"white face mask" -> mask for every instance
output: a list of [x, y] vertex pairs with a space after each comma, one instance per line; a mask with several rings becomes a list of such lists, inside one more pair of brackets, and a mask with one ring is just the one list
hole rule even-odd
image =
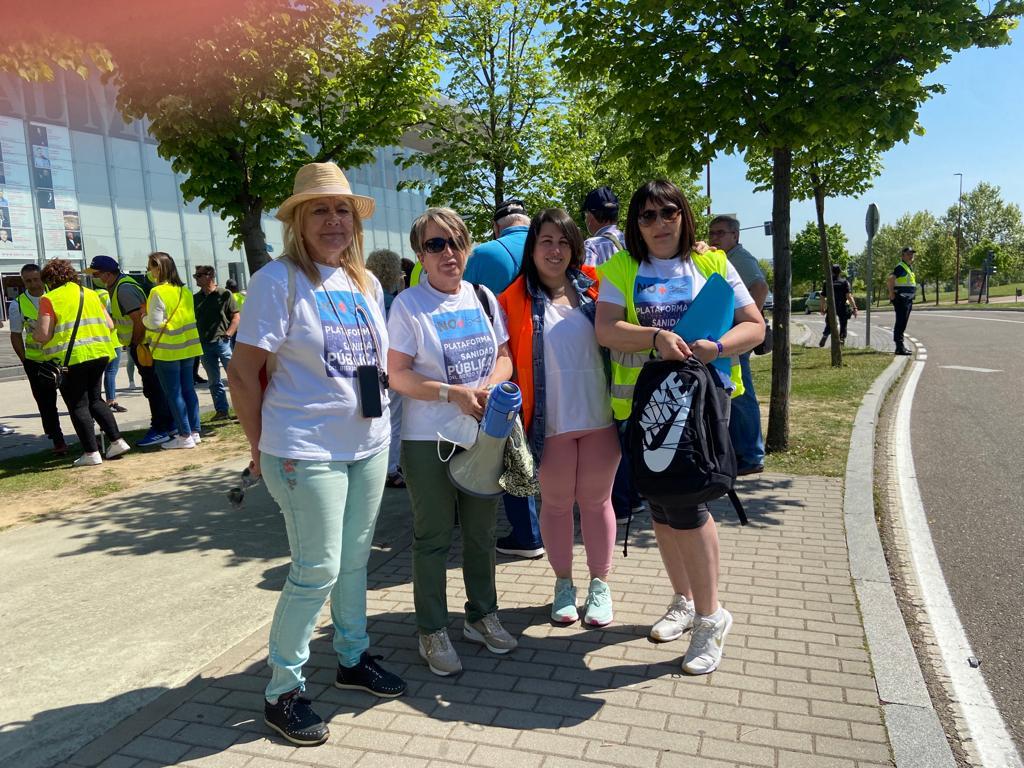
[[[476, 442], [479, 430], [479, 424], [474, 417], [461, 413], [448, 422], [437, 432], [438, 440], [438, 456], [444, 462], [448, 461], [454, 453], [457, 447], [469, 450]], [[441, 456], [441, 445], [443, 441], [452, 445], [450, 453], [446, 458]]]

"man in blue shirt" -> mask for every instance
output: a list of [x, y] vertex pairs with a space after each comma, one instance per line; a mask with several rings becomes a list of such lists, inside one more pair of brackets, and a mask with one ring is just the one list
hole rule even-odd
[[493, 230], [495, 239], [475, 247], [468, 262], [464, 277], [469, 283], [486, 285], [496, 296], [506, 289], [518, 275], [522, 261], [524, 245], [530, 222], [525, 206], [520, 199], [508, 199], [495, 209]]
[[625, 237], [617, 226], [620, 205], [617, 197], [608, 186], [593, 189], [587, 196], [584, 203], [585, 220], [588, 231], [592, 236], [584, 241], [584, 263], [595, 268], [612, 257], [614, 253], [625, 249]]
[[[521, 200], [510, 198], [497, 207], [494, 214], [494, 234], [496, 239], [476, 246], [469, 260], [463, 279], [476, 285], [485, 285], [497, 296], [512, 283], [519, 273], [530, 220], [525, 206]], [[534, 558], [541, 557], [544, 551], [534, 497], [524, 498], [503, 494], [503, 506], [512, 531], [510, 535], [498, 539], [496, 549], [499, 553], [516, 557]]]

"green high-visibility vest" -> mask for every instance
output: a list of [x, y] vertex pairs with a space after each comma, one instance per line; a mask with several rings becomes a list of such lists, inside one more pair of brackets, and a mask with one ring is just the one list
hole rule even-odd
[[110, 303], [111, 311], [111, 316], [115, 324], [115, 329], [118, 340], [122, 346], [129, 347], [131, 343], [133, 332], [133, 322], [131, 317], [122, 315], [120, 306], [117, 298], [120, 287], [125, 284], [131, 284], [136, 286], [145, 298], [145, 292], [136, 280], [127, 275], [122, 275], [116, 282], [112, 290]]
[[239, 312], [245, 302], [246, 297], [244, 293], [238, 292], [233, 292], [232, 295], [236, 303], [236, 306]]
[[43, 345], [35, 340], [32, 334], [39, 317], [38, 309], [25, 292], [18, 296], [18, 303], [23, 319], [23, 339], [24, 353], [27, 360], [38, 362], [44, 361], [45, 357], [43, 350]]
[[900, 264], [905, 269], [905, 274], [901, 276], [896, 276], [894, 285], [896, 293], [912, 295], [916, 295], [916, 278], [912, 268], [905, 261], [901, 260]]
[[159, 296], [165, 307], [165, 325], [162, 329], [152, 330], [147, 329], [146, 336], [154, 359], [167, 361], [188, 359], [203, 354], [196, 325], [193, 296], [187, 288], [174, 286], [167, 283], [163, 283], [151, 289], [150, 300], [155, 296]]
[[410, 287], [414, 286], [419, 284], [423, 270], [422, 262], [417, 261], [412, 271], [410, 278]]
[[53, 336], [43, 347], [44, 358], [62, 363], [72, 337], [81, 295], [82, 299], [82, 313], [68, 365], [73, 365], [96, 359], [112, 359], [115, 353], [103, 303], [93, 290], [86, 288], [82, 289], [77, 283], [69, 282], [43, 295], [51, 302], [55, 316], [55, 324]]
[[[611, 403], [614, 417], [620, 421], [629, 418], [632, 407], [633, 389], [643, 366], [650, 358], [651, 349], [635, 352], [620, 352], [610, 349], [611, 367]], [[640, 325], [636, 311], [634, 296], [635, 283], [639, 269], [639, 263], [626, 251], [620, 251], [596, 268], [601, 280], [607, 280], [619, 290], [625, 299], [626, 321], [635, 325]], [[726, 279], [728, 262], [725, 252], [718, 250], [711, 250], [701, 254], [692, 251], [691, 258], [705, 279], [716, 272]], [[735, 386], [731, 397], [738, 397], [744, 390], [739, 362], [730, 367], [730, 378]]]
[[[112, 313], [112, 304], [109, 292], [104, 288], [95, 288], [94, 290], [100, 298], [109, 315]], [[122, 346], [120, 343], [118, 330], [115, 323], [115, 327], [110, 331], [111, 335], [111, 340], [115, 347]]]

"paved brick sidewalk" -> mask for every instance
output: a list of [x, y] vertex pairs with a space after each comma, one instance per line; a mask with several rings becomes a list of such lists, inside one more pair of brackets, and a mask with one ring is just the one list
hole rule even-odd
[[[521, 766], [533, 768], [581, 768], [601, 764], [651, 768], [753, 766], [780, 768], [862, 768], [891, 765], [890, 752], [850, 577], [842, 514], [842, 486], [836, 479], [766, 475], [740, 486], [752, 524], [742, 529], [725, 506], [716, 511], [722, 538], [723, 601], [736, 617], [722, 665], [714, 675], [696, 678], [679, 673], [686, 639], [658, 646], [645, 639], [649, 624], [662, 613], [671, 594], [647, 519], [635, 520], [628, 559], [618, 551], [611, 580], [617, 621], [605, 630], [552, 626], [547, 619], [553, 579], [546, 561], [499, 561], [497, 578], [503, 623], [522, 639], [518, 651], [501, 658], [461, 640], [461, 617], [453, 620], [452, 635], [466, 670], [458, 679], [434, 677], [417, 656], [408, 548], [370, 573], [371, 651], [386, 655], [386, 665], [409, 681], [408, 695], [383, 702], [367, 694], [332, 688], [335, 665], [328, 632], [318, 632], [310, 662], [308, 690], [322, 715], [330, 715], [331, 741], [320, 748], [295, 748], [268, 733], [262, 722], [262, 691], [267, 678], [264, 628], [206, 673], [170, 711], [156, 701], [148, 730], [138, 735], [109, 734], [61, 765], [144, 768], [161, 765], [262, 768], [292, 765], [357, 766]], [[454, 557], [449, 572], [450, 607], [456, 612], [465, 599]], [[576, 580], [586, 584], [582, 548], [577, 549]]]

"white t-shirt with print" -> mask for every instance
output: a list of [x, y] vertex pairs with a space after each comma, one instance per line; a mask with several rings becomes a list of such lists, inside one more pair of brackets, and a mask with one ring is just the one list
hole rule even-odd
[[[494, 323], [489, 322], [472, 284], [463, 281], [457, 294], [439, 292], [424, 279], [417, 285], [399, 293], [392, 304], [388, 321], [388, 329], [392, 348], [413, 358], [412, 370], [430, 380], [477, 388], [484, 386], [494, 369], [498, 348], [509, 339], [499, 306], [490, 289], [482, 288], [490, 305]], [[401, 440], [437, 440], [437, 433], [451, 420], [462, 413], [456, 404], [404, 398]]]
[[545, 300], [545, 309], [543, 333], [545, 389], [545, 437], [579, 431], [600, 429], [613, 423], [606, 375], [593, 325], [579, 308], [557, 304]]
[[370, 296], [363, 295], [342, 269], [318, 265], [323, 285], [315, 288], [301, 270], [295, 268], [295, 298], [289, 322], [287, 266], [275, 261], [263, 267], [252, 276], [236, 339], [276, 354], [276, 367], [263, 398], [260, 450], [276, 457], [320, 461], [352, 461], [365, 458], [387, 448], [390, 437], [387, 391], [382, 389], [383, 416], [365, 419], [361, 414], [356, 377], [356, 366], [378, 364], [377, 347], [381, 366], [386, 367], [388, 336], [384, 319], [383, 290], [375, 277], [369, 274]]

